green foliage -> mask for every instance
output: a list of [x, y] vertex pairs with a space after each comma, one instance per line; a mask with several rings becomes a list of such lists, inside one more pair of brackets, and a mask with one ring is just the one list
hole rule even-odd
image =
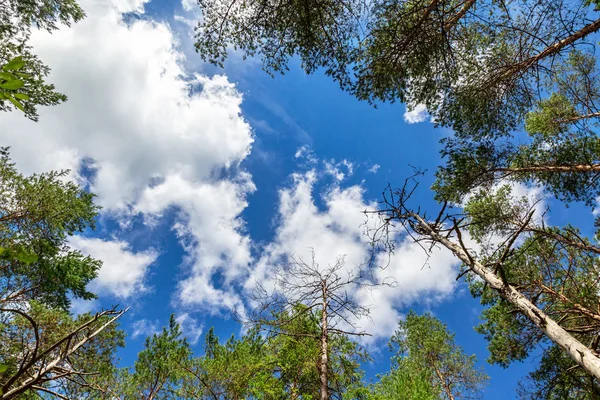
[[[390, 341], [390, 347], [396, 354], [395, 362], [399, 368], [408, 367], [418, 371], [419, 366], [428, 370], [426, 373], [434, 389], [439, 393], [442, 398], [449, 398], [450, 393], [455, 397], [479, 397], [488, 377], [476, 367], [476, 359], [474, 355], [467, 356], [460, 347], [455, 344], [453, 335], [441, 321], [429, 314], [418, 315], [411, 311], [407, 315], [405, 319], [399, 323], [399, 329], [392, 337]], [[420, 376], [424, 376], [422, 371]]]
[[550, 139], [554, 138], [559, 134], [564, 133], [568, 128], [568, 124], [564, 122], [577, 116], [577, 112], [574, 106], [564, 94], [558, 93], [553, 93], [548, 99], [542, 100], [538, 103], [537, 109], [529, 113], [525, 121], [525, 129], [528, 133], [543, 135], [544, 138]]
[[[478, 245], [478, 252], [462, 247], [484, 267], [476, 269], [480, 279], [491, 274], [522, 295], [565, 329], [568, 334], [597, 353], [600, 315], [598, 311], [598, 237], [586, 238], [584, 227], [552, 227], [540, 214], [533, 217], [534, 203], [515, 197], [509, 188], [519, 185], [540, 187], [557, 200], [552, 206], [581, 202], [593, 208], [600, 197], [600, 139], [597, 135], [600, 105], [600, 82], [594, 45], [600, 25], [597, 13], [598, 1], [544, 2], [525, 0], [505, 2], [410, 0], [381, 0], [359, 3], [354, 1], [324, 2], [239, 2], [231, 7], [228, 1], [202, 0], [203, 21], [198, 25], [197, 48], [206, 60], [223, 64], [228, 44], [249, 56], [259, 56], [268, 71], [285, 71], [288, 59], [297, 55], [307, 73], [322, 66], [342, 87], [361, 99], [372, 102], [401, 100], [410, 108], [423, 103], [437, 125], [453, 128], [453, 135], [442, 140], [443, 165], [438, 169], [433, 187], [438, 201], [464, 207], [462, 217], [447, 212], [439, 218], [438, 239], [408, 212], [402, 198], [398, 212], [390, 216], [434, 243], [440, 243], [439, 236], [458, 241], [456, 233], [467, 229]], [[477, 278], [467, 275], [472, 293], [486, 305], [480, 330], [490, 342], [491, 361], [505, 366], [528, 357], [533, 348], [541, 344], [544, 350], [539, 372], [532, 375], [537, 396], [547, 398], [582, 398], [593, 394], [596, 383], [578, 384], [587, 381], [583, 372], [568, 365], [569, 361], [554, 348], [532, 317], [521, 314], [506, 288], [494, 291]]]
[[0, 64], [2, 68], [0, 75], [0, 110], [9, 111], [15, 108], [21, 110], [27, 118], [38, 120], [37, 107], [54, 105], [66, 100], [66, 96], [55, 91], [54, 85], [45, 83], [45, 79], [49, 72], [49, 68], [40, 61], [31, 51], [31, 47], [27, 44], [31, 34], [32, 27], [49, 31], [57, 30], [60, 24], [69, 25], [82, 19], [85, 14], [75, 0], [7, 0], [0, 11]]
[[518, 390], [519, 397], [523, 399], [541, 399], [554, 400], [571, 399], [575, 400], [594, 399], [600, 395], [600, 388], [595, 380], [581, 369], [574, 366], [572, 360], [566, 356], [563, 350], [556, 346], [553, 346], [544, 353], [538, 369], [530, 374], [526, 380], [520, 383]]
[[191, 354], [191, 350], [185, 338], [182, 337], [180, 328], [173, 315], [171, 317], [168, 328], [164, 328], [161, 333], [152, 335], [146, 339], [145, 348], [139, 353], [132, 372], [128, 370], [122, 370], [120, 376], [119, 389], [126, 398], [136, 398], [140, 396], [144, 398], [168, 398], [174, 395], [180, 386], [185, 372], [182, 368], [186, 363]]
[[269, 351], [269, 346], [255, 329], [237, 340], [233, 336], [222, 345], [212, 328], [207, 332], [204, 350], [206, 355], [191, 360], [189, 369], [192, 373], [188, 375], [182, 388], [186, 398], [223, 398], [240, 399], [244, 398], [273, 399], [283, 398], [283, 384], [274, 374], [276, 360]]
[[[247, 399], [279, 400], [288, 399], [317, 400], [320, 396], [320, 383], [317, 369], [320, 343], [311, 334], [318, 331], [317, 319], [303, 311], [303, 307], [298, 304], [296, 318], [280, 315], [279, 334], [261, 335], [258, 328], [252, 329], [238, 339], [233, 336], [222, 343], [212, 328], [205, 335], [204, 355], [194, 356], [175, 319], [171, 316], [169, 327], [147, 339], [132, 368], [116, 368], [115, 348], [123, 345], [123, 333], [114, 326], [87, 344], [68, 362], [75, 370], [94, 374], [76, 376], [51, 387], [69, 398], [108, 399]], [[331, 399], [351, 398], [368, 400], [407, 399], [431, 400], [445, 397], [443, 385], [447, 386], [457, 398], [476, 398], [488, 378], [475, 368], [475, 358], [464, 355], [442, 323], [428, 314], [420, 316], [410, 312], [390, 341], [390, 345], [395, 354], [390, 372], [380, 377], [376, 384], [365, 386], [360, 365], [369, 358], [363, 349], [345, 335], [337, 333], [330, 337]], [[33, 302], [33, 317], [45, 327], [42, 343], [50, 343], [91, 316], [85, 315], [73, 319], [64, 311], [50, 309]], [[29, 334], [26, 320], [17, 318], [9, 331], [25, 337]], [[5, 363], [14, 369], [18, 363], [0, 357], [0, 365]], [[0, 347], [4, 353], [16, 353], [14, 348]], [[2, 343], [19, 343], [13, 338]], [[439, 374], [443, 374], [444, 380], [440, 381]]]
[[[568, 226], [563, 229], [553, 228], [536, 231], [500, 266], [503, 278], [530, 298], [548, 315], [562, 325], [570, 334], [583, 343], [591, 343], [592, 348], [596, 348], [598, 323], [593, 311], [600, 300], [596, 285], [599, 278], [597, 256], [595, 252], [581, 249], [586, 246], [593, 250], [591, 243], [582, 237], [574, 227]], [[523, 360], [529, 356], [533, 350], [541, 345], [545, 349], [538, 370], [529, 375], [529, 382], [524, 387], [528, 393], [539, 393], [531, 398], [583, 398], [596, 390], [597, 381], [577, 367], [575, 363], [548, 340], [530, 320], [517, 312], [514, 306], [489, 289], [480, 281], [471, 281], [472, 294], [481, 298], [482, 304], [488, 307], [482, 313], [483, 323], [477, 327], [477, 331], [485, 335], [490, 353], [489, 362], [508, 367], [511, 362]], [[491, 255], [488, 261], [492, 263], [499, 255]]]
[[548, 46], [582, 28], [589, 9], [580, 6], [588, 0], [569, 3], [545, 3], [543, 7], [530, 0], [521, 0], [506, 7], [500, 2], [481, 3], [473, 0], [436, 1], [432, 0], [393, 0], [293, 1], [289, 2], [202, 0], [198, 3], [204, 15], [197, 28], [196, 47], [205, 60], [222, 65], [227, 56], [227, 47], [239, 50], [246, 56], [259, 56], [267, 72], [286, 71], [290, 57], [298, 56], [305, 71], [311, 73], [321, 67], [344, 88], [359, 98], [373, 102], [400, 100], [410, 105], [425, 104], [438, 124], [451, 127], [460, 135], [466, 137], [487, 137], [507, 134], [519, 125], [522, 119], [532, 105], [540, 79], [547, 76], [545, 67], [566, 52], [566, 44], [553, 48]]
[[[90, 335], [96, 330], [108, 322], [109, 316], [104, 316], [96, 320], [92, 314], [84, 314], [74, 317], [64, 310], [49, 307], [32, 300], [27, 311], [18, 313], [2, 306], [3, 316], [0, 322], [0, 364], [7, 366], [0, 376], [0, 386], [5, 393], [23, 384], [33, 373], [47, 367], [52, 361], [60, 358], [77, 343]], [[115, 350], [123, 344], [124, 333], [113, 323], [105, 328], [101, 333], [88, 340], [58, 366], [63, 371], [79, 371], [85, 374], [71, 374], [69, 381], [51, 378], [59, 372], [55, 370], [41, 376], [41, 380], [38, 386], [73, 395], [68, 398], [77, 398], [79, 394], [88, 392], [87, 381], [96, 382], [115, 361]], [[21, 393], [25, 395], [27, 391]]]
[[3, 72], [0, 72], [0, 100], [8, 100], [16, 107], [23, 112], [26, 110], [20, 100], [30, 100], [30, 97], [25, 93], [20, 92], [19, 89], [22, 89], [25, 85], [25, 80], [30, 79], [31, 75], [19, 72], [26, 65], [22, 57], [18, 56], [11, 60], [1, 68]]
[[414, 399], [425, 400], [459, 398], [480, 398], [488, 377], [482, 371], [477, 368], [475, 356], [466, 356], [460, 347], [455, 344], [453, 334], [449, 332], [443, 323], [429, 314], [418, 315], [410, 311], [404, 320], [399, 322], [398, 329], [390, 340], [389, 345], [394, 355], [392, 359], [392, 368], [389, 373], [379, 377], [379, 382], [371, 385], [368, 399], [378, 400], [389, 399]]
[[245, 56], [261, 55], [264, 69], [271, 74], [287, 70], [288, 59], [295, 55], [300, 55], [303, 68], [308, 72], [313, 72], [318, 68], [325, 67], [326, 73], [343, 82], [347, 79], [346, 65], [350, 62], [354, 44], [358, 39], [360, 24], [357, 19], [364, 11], [365, 0], [295, 0], [276, 3], [266, 0], [232, 2], [221, 0], [200, 0], [199, 4], [203, 11], [203, 17], [198, 24], [196, 48], [203, 59], [222, 66], [227, 56], [227, 49], [230, 44], [244, 52]]
[[511, 232], [514, 227], [514, 221], [517, 220], [527, 213], [531, 207], [530, 201], [527, 197], [515, 198], [512, 194], [512, 188], [508, 185], [504, 185], [494, 190], [480, 190], [474, 193], [469, 199], [464, 208], [465, 212], [469, 215], [470, 222], [468, 230], [472, 237], [481, 241], [489, 234], [505, 235]]
[[30, 264], [36, 262], [39, 258], [35, 254], [22, 249], [9, 249], [0, 247], [0, 259], [5, 260], [9, 262], [19, 262], [25, 264]]
[[0, 259], [0, 300], [9, 297], [16, 301], [34, 298], [47, 304], [67, 309], [69, 302], [69, 296], [91, 299], [95, 296], [86, 289], [86, 284], [94, 278], [101, 263], [68, 247], [67, 242], [68, 236], [94, 227], [94, 219], [99, 208], [92, 203], [93, 196], [72, 182], [63, 180], [67, 172], [53, 172], [33, 175], [26, 177], [17, 172], [8, 155], [8, 151], [4, 149], [0, 154], [0, 197], [4, 199], [0, 209], [0, 246], [3, 250]]
[[281, 380], [283, 384], [283, 390], [291, 396], [301, 396], [309, 398], [318, 398], [319, 388], [319, 378], [317, 364], [320, 354], [320, 346], [318, 341], [319, 333], [318, 320], [315, 314], [307, 313], [303, 306], [297, 305], [293, 314], [289, 315], [282, 313], [276, 315], [274, 325], [277, 329], [269, 334], [272, 354], [276, 361], [278, 373], [281, 374]]
[[[172, 316], [169, 328], [148, 338], [132, 369], [127, 368], [117, 369], [110, 364], [94, 381], [95, 386], [105, 390], [87, 390], [86, 395], [92, 398], [118, 397], [124, 399], [143, 397], [161, 399], [173, 398], [188, 399], [303, 399], [307, 400], [319, 398], [319, 377], [317, 366], [319, 355], [319, 342], [310, 334], [317, 328], [316, 321], [304, 313], [299, 313], [297, 318], [289, 320], [282, 316], [280, 321], [285, 321], [281, 327], [283, 334], [262, 336], [258, 328], [252, 329], [239, 338], [232, 336], [222, 344], [212, 327], [205, 335], [204, 355], [194, 356], [187, 341], [181, 337], [181, 329]], [[367, 360], [366, 352], [346, 337], [338, 334], [332, 336], [330, 358], [332, 398], [366, 398], [360, 362]]]
[[553, 94], [534, 104], [524, 119], [525, 135], [520, 135], [518, 140], [511, 138], [481, 138], [461, 135], [443, 140], [442, 156], [446, 159], [446, 165], [438, 169], [435, 187], [438, 200], [448, 200], [459, 204], [472, 191], [480, 187], [487, 189], [503, 181], [510, 181], [543, 186], [561, 200], [568, 202], [583, 201], [591, 206], [600, 193], [600, 188], [597, 177], [598, 170], [584, 168], [596, 165], [600, 162], [600, 142], [595, 131], [596, 125], [595, 120], [600, 114], [594, 112], [600, 99], [600, 87], [595, 59], [591, 54], [572, 51], [564, 61], [555, 63], [555, 73], [544, 87]]
[[440, 398], [440, 390], [431, 384], [432, 378], [430, 370], [426, 369], [421, 365], [415, 364], [413, 360], [406, 360], [401, 358], [396, 362], [396, 366], [387, 374], [380, 376], [378, 382], [371, 386], [367, 399], [372, 400], [401, 400], [405, 399], [426, 400], [435, 400]]

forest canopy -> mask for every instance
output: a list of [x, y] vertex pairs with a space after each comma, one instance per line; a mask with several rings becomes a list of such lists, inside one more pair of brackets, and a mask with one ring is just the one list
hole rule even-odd
[[[475, 328], [488, 343], [488, 363], [511, 369], [515, 362], [534, 359], [535, 369], [521, 382], [517, 393], [523, 398], [556, 399], [594, 399], [600, 397], [600, 244], [600, 217], [596, 209], [600, 196], [600, 141], [598, 131], [600, 91], [596, 47], [600, 25], [600, 2], [591, 0], [559, 1], [523, 0], [197, 0], [202, 13], [196, 29], [196, 49], [202, 60], [224, 67], [231, 50], [260, 61], [264, 70], [274, 76], [289, 70], [297, 60], [307, 74], [322, 71], [356, 99], [378, 106], [386, 102], [403, 102], [409, 109], [426, 108], [434, 125], [452, 131], [441, 139], [439, 162], [429, 194], [436, 206], [425, 208], [414, 199], [424, 172], [416, 169], [414, 176], [400, 176], [385, 190], [377, 208], [365, 210], [365, 231], [374, 252], [395, 252], [402, 237], [430, 256], [437, 249], [446, 249], [462, 267], [457, 277], [480, 303], [480, 323]], [[369, 310], [351, 295], [361, 286], [386, 284], [365, 280], [365, 274], [380, 265], [345, 265], [343, 256], [327, 266], [290, 254], [278, 258], [278, 273], [247, 302], [240, 318], [245, 332], [222, 341], [211, 327], [205, 335], [203, 350], [197, 355], [174, 315], [162, 330], [148, 335], [132, 366], [122, 365], [118, 356], [127, 336], [118, 323], [129, 308], [109, 307], [94, 313], [72, 313], [72, 302], [97, 298], [91, 288], [103, 263], [71, 245], [70, 237], [94, 232], [100, 209], [88, 187], [63, 170], [24, 175], [11, 160], [11, 148], [0, 148], [0, 399], [58, 398], [63, 399], [439, 399], [483, 398], [488, 377], [474, 355], [467, 354], [443, 322], [428, 312], [418, 314], [406, 309], [389, 341], [390, 369], [369, 378], [363, 369], [372, 360], [361, 339], [370, 334], [353, 323], [369, 316]], [[53, 106], [67, 100], [46, 80], [51, 70], [34, 54], [29, 42], [33, 29], [53, 31], [84, 19], [84, 10], [73, 0], [7, 1], [0, 6], [0, 109], [38, 121], [38, 107]], [[571, 207], [582, 207], [589, 217], [566, 224], [554, 223], [553, 214]], [[522, 188], [538, 188], [545, 199], [520, 196]]]
[[[598, 292], [598, 233], [593, 226], [553, 226], [548, 218], [555, 209], [583, 202], [592, 214], [599, 194], [600, 152], [597, 132], [599, 112], [598, 64], [595, 50], [600, 26], [599, 4], [594, 1], [537, 1], [420, 0], [264, 1], [199, 0], [203, 16], [196, 28], [196, 48], [202, 59], [223, 66], [230, 48], [259, 59], [269, 74], [287, 71], [289, 62], [297, 57], [307, 74], [321, 69], [350, 94], [372, 103], [401, 101], [410, 109], [425, 106], [436, 126], [452, 128], [453, 134], [442, 139], [441, 162], [432, 188], [440, 210], [425, 213], [411, 201], [420, 171], [413, 177], [399, 177], [400, 187], [384, 193], [381, 228], [372, 237], [377, 243], [399, 227], [428, 251], [438, 246], [450, 250], [463, 264], [462, 276], [485, 308], [477, 330], [489, 341], [490, 361], [508, 367], [512, 362], [526, 359], [539, 346], [544, 349], [538, 367], [521, 393], [537, 398], [595, 398], [600, 378]], [[540, 211], [538, 201], [520, 197], [513, 192], [519, 185], [541, 187], [553, 200]], [[382, 240], [392, 250], [395, 244]]]

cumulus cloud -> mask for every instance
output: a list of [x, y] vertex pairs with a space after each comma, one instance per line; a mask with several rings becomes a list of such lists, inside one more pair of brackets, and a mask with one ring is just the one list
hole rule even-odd
[[413, 108], [409, 110], [408, 107], [404, 114], [404, 119], [407, 123], [412, 124], [418, 123], [426, 121], [429, 116], [426, 106], [423, 104], [418, 104]]
[[[144, 0], [117, 0], [100, 2], [84, 0], [80, 3], [89, 15], [84, 21], [53, 33], [35, 32], [31, 39], [34, 50], [53, 70], [48, 79], [69, 96], [68, 103], [42, 110], [39, 124], [32, 123], [15, 112], [0, 119], [0, 140], [12, 148], [12, 157], [25, 173], [67, 168], [74, 170], [73, 177], [89, 184], [105, 214], [126, 222], [130, 216], [141, 215], [148, 226], [154, 226], [170, 209], [176, 209], [176, 220], [172, 228], [187, 253], [185, 274], [175, 295], [180, 304], [216, 311], [242, 305], [244, 289], [250, 290], [254, 281], [267, 282], [273, 267], [289, 254], [308, 255], [312, 246], [322, 265], [334, 263], [337, 257], [345, 254], [347, 266], [362, 265], [370, 257], [370, 247], [363, 234], [364, 210], [376, 208], [376, 204], [366, 200], [362, 186], [341, 187], [338, 177], [351, 175], [354, 167], [350, 162], [331, 163], [335, 178], [333, 185], [317, 193], [314, 187], [324, 172], [313, 170], [293, 175], [293, 185], [280, 191], [274, 238], [253, 261], [250, 250], [251, 244], [241, 214], [247, 206], [247, 196], [255, 190], [251, 177], [238, 167], [251, 151], [253, 134], [241, 111], [242, 95], [225, 76], [208, 77], [189, 73], [183, 68], [184, 55], [177, 47], [177, 39], [168, 24], [141, 18], [124, 22], [123, 12], [144, 12]], [[451, 293], [456, 262], [442, 252], [428, 260], [432, 269], [423, 268], [425, 255], [413, 244], [398, 237], [400, 245], [388, 268], [376, 273], [392, 277], [398, 287], [379, 287], [354, 294], [361, 303], [372, 307], [371, 333], [386, 337], [394, 328], [399, 316], [398, 309], [424, 294], [435, 300]], [[126, 298], [143, 289], [149, 266], [157, 259], [154, 250], [134, 251], [123, 241], [74, 237], [72, 245], [105, 262], [92, 289]], [[190, 340], [197, 341], [203, 329], [196, 319], [184, 313], [177, 318]], [[309, 147], [303, 147], [296, 154], [297, 161], [315, 169], [317, 160]], [[424, 111], [418, 107], [406, 119], [417, 123]], [[77, 174], [84, 162], [90, 173]], [[270, 107], [275, 114], [284, 116], [280, 109]], [[324, 207], [317, 207], [317, 200], [322, 200]]]
[[[375, 210], [378, 204], [366, 200], [363, 187], [357, 185], [342, 187], [336, 182], [322, 192], [315, 192], [320, 173], [312, 169], [305, 173], [297, 173], [292, 176], [293, 184], [280, 190], [276, 232], [274, 240], [265, 247], [246, 283], [246, 290], [251, 291], [258, 283], [266, 289], [272, 289], [275, 284], [273, 278], [276, 267], [284, 263], [291, 254], [308, 261], [314, 249], [317, 262], [322, 266], [334, 265], [339, 256], [345, 256], [345, 264], [348, 270], [364, 265], [372, 256], [370, 244], [364, 233], [365, 227], [377, 222], [365, 220], [364, 210]], [[433, 303], [449, 295], [454, 288], [458, 262], [448, 251], [435, 250], [429, 259], [419, 245], [399, 236], [391, 239], [399, 241], [396, 251], [389, 259], [387, 254], [380, 254], [375, 258], [372, 282], [386, 282], [390, 284], [358, 289], [352, 294], [358, 303], [370, 309], [370, 318], [357, 322], [377, 339], [389, 336], [394, 330], [401, 315], [399, 310], [424, 297]], [[321, 208], [316, 205], [319, 197], [325, 205]]]
[[[277, 267], [287, 262], [290, 254], [309, 262], [313, 251], [319, 264], [324, 267], [335, 264], [337, 257], [345, 255], [345, 265], [349, 270], [364, 265], [372, 257], [371, 244], [363, 232], [378, 225], [377, 219], [367, 219], [363, 211], [372, 211], [378, 208], [378, 203], [366, 200], [363, 187], [359, 185], [343, 186], [338, 179], [333, 184], [318, 192], [319, 180], [329, 174], [328, 165], [337, 165], [332, 160], [321, 169], [313, 168], [306, 172], [293, 174], [291, 186], [280, 189], [274, 240], [265, 247], [246, 284], [246, 290], [251, 290], [258, 284], [270, 291], [275, 285], [274, 278]], [[390, 255], [385, 252], [375, 254], [370, 282], [379, 285], [355, 288], [353, 295], [357, 303], [369, 309], [370, 315], [356, 322], [358, 326], [373, 335], [364, 342], [387, 337], [395, 330], [404, 310], [417, 302], [421, 305], [433, 305], [451, 296], [456, 288], [456, 279], [460, 262], [451, 252], [441, 246], [436, 247], [429, 253], [402, 232], [390, 232], [390, 240], [395, 241], [395, 252]], [[544, 208], [543, 189], [514, 184], [511, 191], [515, 197], [529, 199], [540, 215]], [[465, 232], [463, 238], [467, 245], [477, 251], [481, 248]], [[502, 239], [496, 236], [490, 238], [490, 244], [499, 244]]]
[[[160, 185], [145, 190], [134, 209], [145, 215], [159, 215], [171, 205], [179, 207], [180, 222], [173, 227], [184, 244], [190, 260], [191, 274], [179, 284], [178, 299], [187, 305], [199, 305], [216, 312], [221, 308], [229, 309], [238, 302], [237, 295], [226, 289], [236, 278], [245, 273], [251, 258], [249, 237], [243, 234], [244, 222], [239, 215], [247, 205], [245, 195], [255, 189], [247, 174], [240, 174], [237, 181], [224, 180], [216, 183], [192, 183], [179, 176], [171, 176]], [[222, 275], [225, 279], [218, 285], [226, 288], [218, 288], [212, 280], [215, 275]]]
[[[246, 206], [246, 197], [254, 188], [249, 175], [239, 170], [239, 163], [249, 154], [253, 140], [251, 128], [241, 114], [242, 96], [225, 76], [210, 77], [187, 73], [183, 67], [184, 55], [177, 48], [178, 40], [168, 24], [147, 19], [134, 19], [127, 23], [122, 19], [125, 12], [143, 13], [145, 0], [123, 0], [103, 1], [83, 0], [81, 4], [88, 16], [80, 23], [53, 33], [36, 31], [30, 40], [34, 50], [53, 70], [48, 79], [70, 97], [68, 103], [42, 110], [39, 124], [32, 123], [15, 112], [4, 116], [0, 122], [0, 138], [4, 145], [10, 145], [13, 158], [23, 172], [30, 173], [64, 168], [74, 171], [73, 178], [87, 181], [106, 215], [115, 216], [124, 224], [133, 215], [139, 214], [151, 226], [161, 219], [166, 209], [174, 207], [180, 210], [178, 219], [174, 227], [190, 255], [189, 274], [179, 292], [185, 302], [207, 304], [218, 297], [197, 297], [199, 291], [189, 288], [190, 283], [200, 279], [213, 290], [212, 277], [218, 272], [228, 271], [226, 279], [242, 272], [249, 261], [249, 242], [239, 215]], [[152, 254], [132, 254], [122, 242], [103, 242], [78, 238], [74, 242], [108, 259], [96, 283], [97, 287], [125, 298], [140, 281]], [[84, 161], [89, 173], [77, 174]]]
[[125, 299], [145, 291], [146, 287], [144, 283], [149, 266], [155, 262], [158, 255], [153, 249], [137, 252], [130, 251], [128, 243], [121, 241], [113, 241], [96, 238], [87, 238], [79, 236], [69, 238], [69, 242], [72, 248], [80, 250], [82, 253], [102, 261], [102, 266], [98, 272], [98, 276], [90, 283], [90, 289], [94, 292], [100, 294], [109, 293], [117, 297]]

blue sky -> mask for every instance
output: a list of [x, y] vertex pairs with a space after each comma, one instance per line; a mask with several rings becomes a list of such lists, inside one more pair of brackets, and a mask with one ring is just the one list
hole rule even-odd
[[[26, 173], [68, 168], [75, 178], [95, 192], [102, 209], [97, 230], [70, 239], [73, 246], [105, 261], [99, 276], [90, 286], [100, 297], [94, 302], [74, 301], [74, 313], [118, 304], [132, 307], [121, 323], [128, 333], [127, 346], [120, 354], [124, 365], [131, 363], [148, 335], [163, 327], [174, 313], [197, 351], [202, 352], [203, 333], [212, 325], [223, 338], [240, 333], [240, 326], [231, 320], [228, 309], [247, 306], [247, 295], [256, 281], [268, 282], [271, 269], [286, 254], [306, 255], [313, 246], [322, 265], [345, 253], [349, 265], [361, 263], [369, 255], [367, 239], [362, 235], [363, 209], [376, 207], [387, 184], [400, 185], [416, 166], [427, 171], [413, 202], [435, 212], [434, 196], [428, 188], [439, 161], [439, 139], [452, 132], [434, 128], [424, 113], [407, 113], [403, 104], [385, 104], [375, 108], [355, 100], [322, 73], [306, 76], [294, 61], [288, 74], [273, 79], [261, 71], [259, 63], [232, 54], [223, 71], [202, 63], [193, 50], [191, 23], [198, 17], [195, 4], [136, 0], [82, 0], [88, 19], [51, 35], [40, 31], [32, 36], [33, 48], [52, 69], [49, 79], [70, 98], [66, 104], [42, 111], [37, 125], [13, 113], [0, 119], [2, 145], [10, 145], [16, 165]], [[485, 399], [513, 398], [518, 380], [531, 370], [532, 362], [517, 363], [507, 370], [485, 364], [487, 353], [485, 339], [473, 331], [480, 308], [463, 283], [455, 282], [458, 265], [451, 255], [438, 250], [425, 266], [425, 254], [398, 234], [398, 250], [385, 271], [397, 282], [397, 287], [356, 294], [359, 301], [372, 308], [372, 320], [361, 322], [374, 336], [367, 344], [375, 361], [364, 366], [370, 377], [390, 366], [385, 343], [398, 321], [409, 309], [433, 312], [455, 332], [457, 341], [469, 353], [475, 353], [491, 377]], [[559, 222], [567, 222], [575, 213], [561, 209], [552, 216]], [[540, 189], [520, 188], [524, 195], [541, 196]]]

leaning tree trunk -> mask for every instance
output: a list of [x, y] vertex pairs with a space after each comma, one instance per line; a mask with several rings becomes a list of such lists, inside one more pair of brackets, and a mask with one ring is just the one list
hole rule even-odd
[[507, 73], [507, 75], [518, 74], [530, 68], [535, 64], [548, 57], [556, 54], [566, 47], [583, 38], [599, 30], [600, 28], [600, 19], [599, 19], [590, 23], [568, 37], [561, 40], [549, 46], [539, 53], [524, 60], [512, 66]]
[[533, 173], [538, 172], [567, 173], [600, 172], [600, 164], [596, 163], [590, 164], [583, 164], [561, 165], [533, 165], [521, 167], [515, 167], [495, 168], [490, 171], [512, 174], [515, 173]]
[[328, 331], [327, 298], [327, 281], [322, 281], [322, 300], [321, 323], [321, 337], [320, 366], [319, 370], [320, 378], [320, 400], [329, 400], [328, 375]]
[[410, 212], [409, 216], [416, 220], [419, 228], [431, 238], [451, 251], [477, 275], [500, 294], [503, 298], [512, 304], [526, 317], [531, 321], [555, 343], [564, 350], [574, 361], [595, 378], [600, 379], [600, 359], [597, 354], [577, 340], [533, 303], [525, 296], [508, 283], [506, 283], [482, 264], [473, 258], [460, 246], [439, 233], [418, 214]]

